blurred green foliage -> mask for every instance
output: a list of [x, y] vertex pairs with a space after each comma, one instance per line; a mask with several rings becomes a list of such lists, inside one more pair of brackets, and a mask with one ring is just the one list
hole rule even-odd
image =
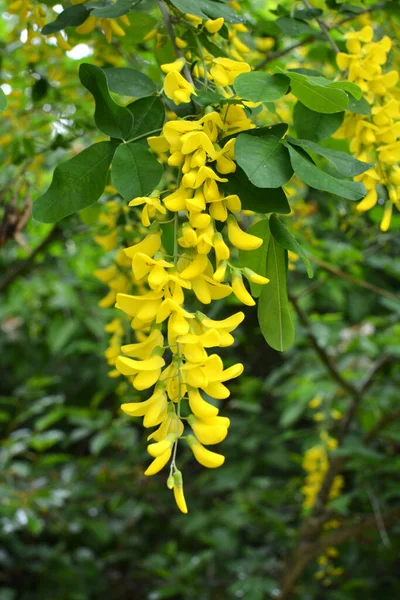
[[[278, 597], [281, 577], [288, 571], [287, 557], [296, 545], [304, 518], [302, 459], [305, 451], [319, 442], [322, 430], [335, 435], [338, 425], [331, 411], [347, 412], [350, 400], [320, 361], [292, 309], [296, 327], [296, 345], [283, 355], [268, 348], [257, 324], [256, 311], [248, 308], [234, 347], [223, 349], [225, 362], [243, 361], [246, 371], [231, 388], [231, 396], [222, 406], [222, 413], [232, 419], [228, 437], [221, 448], [227, 459], [223, 468], [204, 471], [188, 453], [182, 458], [189, 515], [178, 514], [163, 473], [149, 479], [142, 474], [149, 461], [144, 444], [146, 435], [139, 422], [122, 414], [118, 407], [131, 393], [110, 377], [103, 354], [108, 342], [103, 328], [115, 312], [97, 307], [105, 287], [93, 277], [93, 270], [108, 264], [103, 250], [92, 242], [98, 216], [95, 205], [92, 210], [66, 219], [58, 227], [56, 237], [19, 272], [19, 265], [49, 236], [50, 228], [31, 221], [23, 231], [23, 246], [10, 239], [0, 251], [0, 600], [158, 600], [166, 597], [178, 600], [261, 600]], [[310, 561], [292, 598], [299, 600], [394, 600], [400, 597], [399, 524], [385, 519], [386, 512], [399, 505], [400, 431], [393, 418], [370, 443], [365, 438], [383, 418], [398, 412], [400, 311], [399, 216], [394, 216], [389, 233], [378, 231], [383, 209], [379, 205], [367, 214], [356, 214], [350, 204], [317, 191], [301, 191], [295, 203], [313, 208], [304, 216], [295, 212], [296, 237], [314, 261], [315, 279], [309, 280], [301, 260], [289, 274], [288, 287], [308, 316], [311, 332], [345, 378], [358, 386], [376, 362], [386, 354], [390, 360], [376, 373], [342, 446], [335, 453], [346, 453], [344, 492], [329, 505], [331, 515], [343, 526], [358, 522], [363, 515], [375, 515], [375, 522], [359, 538], [349, 537], [339, 549], [338, 563], [345, 571], [326, 588], [315, 576], [319, 566]], [[71, 140], [75, 140], [74, 153], [87, 145], [81, 134], [91, 138], [93, 106], [77, 83], [78, 62], [68, 57], [63, 63], [68, 84], [63, 97], [55, 84], [44, 93], [38, 82], [57, 61], [57, 48], [47, 49], [46, 61], [29, 65], [20, 45], [15, 53], [4, 41], [3, 66], [14, 75], [14, 86], [37, 103], [16, 111], [15, 120], [4, 123], [5, 133], [12, 134], [11, 159], [1, 150], [0, 188], [10, 187], [18, 210], [47, 187], [56, 164], [70, 155]], [[254, 0], [245, 4], [253, 10], [262, 35], [282, 36], [268, 11], [283, 3]], [[153, 22], [145, 12], [152, 3], [143, 1], [142, 26], [139, 22], [120, 44], [124, 54], [133, 40], [141, 41]], [[145, 63], [150, 52], [144, 47], [130, 59], [134, 67], [158, 77], [158, 69]], [[330, 52], [320, 39], [309, 47], [308, 59], [322, 61]], [[321, 396], [322, 422], [315, 421], [309, 401]], [[220, 302], [213, 317], [222, 318], [233, 311], [229, 302]], [[44, 164], [33, 172], [26, 168], [39, 155], [44, 155]], [[159, 60], [166, 63], [169, 47], [159, 51]], [[0, 35], [5, 34], [7, 22], [0, 21]], [[0, 204], [0, 220], [6, 205]]]
[[[26, 599], [149, 598], [216, 599], [229, 598], [273, 598], [278, 588], [279, 569], [288, 550], [294, 545], [302, 517], [302, 453], [318, 441], [318, 429], [308, 402], [317, 395], [322, 396], [324, 411], [345, 410], [348, 403], [309, 346], [298, 323], [295, 348], [282, 355], [268, 348], [259, 331], [254, 310], [249, 310], [234, 348], [224, 350], [227, 359], [244, 361], [245, 369], [223, 411], [233, 420], [224, 448], [228, 461], [220, 470], [204, 471], [187, 455], [185, 490], [191, 506], [188, 517], [177, 513], [161, 474], [149, 480], [142, 475], [147, 460], [142, 429], [119, 411], [118, 381], [109, 378], [102, 353], [107, 344], [102, 331], [108, 315], [96, 305], [104, 290], [92, 275], [104, 252], [93, 244], [91, 232], [73, 217], [64, 228], [63, 239], [52, 243], [27, 273], [6, 289], [0, 309], [1, 403], [1, 552], [0, 599]], [[382, 352], [399, 356], [400, 305], [318, 268], [311, 284], [301, 263], [295, 270], [290, 272], [289, 287], [311, 315], [312, 331], [348, 379], [358, 383]], [[371, 511], [371, 494], [378, 499], [382, 511], [400, 500], [398, 481], [400, 436], [395, 427], [386, 428], [372, 446], [362, 444], [361, 435], [398, 401], [399, 369], [395, 360], [378, 374], [359, 411], [359, 419], [344, 444], [352, 454], [345, 471], [345, 490], [332, 506], [339, 519]], [[398, 287], [398, 230], [377, 234], [375, 224], [362, 217], [353, 217], [326, 200], [304, 225], [304, 232], [323, 232], [324, 237], [312, 252], [356, 277], [395, 292]], [[394, 599], [400, 591], [397, 573], [399, 544], [395, 531], [388, 525], [390, 546], [386, 547], [374, 528], [366, 532], [362, 545], [351, 539], [341, 550], [340, 563], [346, 571], [326, 590], [313, 577], [316, 564], [310, 563], [298, 592], [301, 599], [327, 598], [331, 600], [374, 599], [381, 593]], [[2, 272], [10, 268], [24, 251], [9, 243], [1, 255]], [[31, 223], [26, 233], [33, 248], [43, 236], [43, 228]], [[340, 220], [352, 222], [346, 231], [341, 231]], [[230, 308], [220, 306], [221, 315]]]

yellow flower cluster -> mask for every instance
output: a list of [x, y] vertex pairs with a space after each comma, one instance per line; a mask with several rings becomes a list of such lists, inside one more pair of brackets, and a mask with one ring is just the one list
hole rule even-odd
[[[239, 34], [247, 33], [249, 30], [243, 23], [230, 25], [228, 29], [228, 40], [226, 46], [230, 56], [237, 61], [244, 62], [244, 56], [249, 63], [252, 60], [259, 60], [263, 55], [274, 47], [275, 41], [273, 38], [264, 36], [255, 38], [254, 49], [250, 48], [239, 36]], [[187, 21], [196, 28], [204, 28], [208, 34], [212, 34], [215, 40], [224, 25], [224, 20], [222, 17], [212, 20], [203, 21], [201, 18], [190, 14], [185, 15]], [[193, 72], [196, 77], [204, 77], [204, 65], [195, 64]], [[187, 47], [187, 43], [181, 38], [177, 38], [178, 47], [183, 49]], [[231, 5], [235, 10], [240, 11], [239, 3], [232, 1]], [[213, 58], [206, 53], [205, 58], [207, 63]], [[185, 56], [189, 61], [192, 57], [190, 52]]]
[[[123, 15], [117, 19], [118, 18], [97, 18], [91, 14], [84, 22], [75, 29], [76, 33], [81, 34], [88, 34], [95, 30], [98, 26], [102, 30], [108, 43], [111, 43], [113, 34], [119, 37], [123, 37], [127, 34], [119, 23], [118, 20], [123, 24], [128, 27], [131, 25], [127, 15]], [[70, 0], [72, 5], [82, 4], [88, 0]]]
[[[130, 269], [130, 262], [122, 248], [119, 248], [113, 258], [112, 264], [104, 268], [100, 268], [94, 271], [94, 276], [108, 286], [108, 292], [104, 298], [99, 301], [98, 305], [103, 308], [108, 308], [115, 305], [117, 293], [125, 293], [131, 291], [133, 286], [133, 276]], [[94, 236], [94, 241], [107, 253], [111, 253], [116, 249], [120, 242], [119, 228], [117, 224], [122, 212], [129, 209], [112, 200], [105, 204], [99, 216], [98, 220], [101, 230], [98, 234]], [[107, 374], [111, 377], [119, 377], [119, 373], [115, 368], [116, 361], [121, 352], [121, 347], [125, 333], [124, 323], [127, 319], [115, 318], [105, 326], [105, 331], [110, 334], [109, 345], [105, 352], [105, 357], [112, 370]], [[108, 189], [109, 193], [114, 190]]]
[[[213, 80], [216, 86], [222, 88], [226, 88], [233, 84], [236, 77], [242, 73], [248, 72], [252, 69], [247, 63], [237, 61], [224, 57], [214, 57], [207, 55], [204, 62], [205, 67], [201, 66], [195, 65], [194, 72], [195, 77], [199, 75], [203, 76], [207, 70], [207, 78]], [[193, 84], [188, 81], [180, 74], [186, 62], [183, 56], [172, 63], [162, 65], [162, 70], [167, 74], [164, 81], [164, 93], [177, 105], [190, 102], [191, 96], [196, 94]], [[244, 114], [245, 124], [242, 129], [247, 129], [251, 127], [248, 120]], [[224, 95], [228, 97], [232, 95], [228, 90], [221, 90]]]
[[[124, 346], [115, 367], [131, 381], [136, 390], [153, 389], [148, 400], [122, 404], [122, 410], [129, 415], [143, 417], [144, 427], [158, 427], [149, 436], [148, 452], [154, 459], [144, 473], [151, 476], [158, 472], [171, 460], [171, 469], [167, 484], [174, 492], [176, 502], [182, 512], [188, 512], [183, 493], [182, 475], [175, 464], [178, 439], [185, 439], [198, 462], [208, 468], [220, 467], [225, 457], [204, 447], [222, 442], [228, 433], [229, 419], [221, 416], [214, 402], [228, 397], [230, 392], [225, 383], [241, 374], [244, 366], [239, 363], [225, 369], [221, 357], [210, 349], [230, 346], [234, 341], [232, 334], [245, 316], [240, 312], [220, 321], [211, 319], [201, 312], [190, 312], [187, 306], [188, 295], [205, 305], [233, 294], [244, 304], [250, 306], [256, 304], [243, 282], [243, 276], [255, 283], [266, 284], [269, 280], [248, 269], [235, 268], [230, 261], [232, 247], [250, 251], [261, 246], [262, 239], [245, 232], [237, 222], [242, 203], [237, 195], [225, 194], [220, 185], [228, 180], [225, 175], [235, 172], [234, 139], [222, 140], [231, 133], [250, 128], [252, 124], [241, 106], [231, 105], [218, 112], [212, 110], [197, 120], [177, 119], [166, 123], [160, 136], [149, 137], [148, 142], [153, 151], [165, 157], [177, 179], [173, 189], [163, 193], [156, 190], [148, 197], [133, 198], [129, 206], [141, 207], [141, 223], [149, 230], [143, 240], [124, 250], [131, 263], [135, 283], [144, 287], [143, 293], [133, 295], [118, 292], [116, 306], [132, 319], [132, 327], [141, 337], [142, 341]], [[182, 60], [162, 67], [166, 75], [163, 90], [177, 103], [186, 102], [195, 89], [179, 73]], [[237, 74], [250, 68], [242, 63], [217, 61], [214, 79], [226, 77], [231, 83]], [[174, 222], [174, 253], [169, 255], [162, 250], [162, 231], [159, 222], [166, 219]]]
[[[302, 463], [303, 468], [307, 474], [303, 485], [301, 491], [304, 497], [303, 503], [303, 507], [306, 511], [312, 509], [319, 493], [329, 467], [329, 462], [328, 453], [338, 447], [338, 441], [328, 434], [326, 430], [321, 430], [320, 437], [321, 442], [310, 448], [305, 452]], [[324, 586], [328, 587], [332, 582], [332, 578], [343, 574], [343, 569], [334, 565], [334, 559], [338, 557], [339, 553], [335, 548], [331, 547], [323, 554], [318, 557], [317, 561], [319, 568], [314, 577], [322, 582]], [[318, 422], [324, 420], [328, 415], [325, 411], [321, 410], [323, 399], [319, 396], [315, 396], [308, 404], [311, 409], [318, 411], [314, 415], [314, 420]], [[337, 475], [334, 479], [329, 495], [329, 499], [332, 500], [338, 497], [343, 489], [344, 481], [342, 475]], [[334, 529], [339, 526], [339, 522], [335, 519], [331, 519], [324, 524], [324, 529]], [[330, 411], [330, 416], [334, 419], [338, 419], [342, 417], [341, 412], [335, 409]]]
[[40, 29], [46, 24], [46, 13], [44, 5], [39, 3], [25, 0], [8, 0], [7, 12], [11, 14], [19, 15], [19, 20], [21, 24], [26, 25], [32, 30], [33, 26]]
[[360, 212], [371, 210], [378, 202], [377, 184], [383, 184], [386, 188], [388, 198], [386, 202], [381, 227], [381, 231], [388, 231], [394, 205], [400, 210], [400, 196], [399, 192], [400, 178], [400, 144], [398, 140], [400, 133], [400, 92], [397, 86], [399, 75], [396, 70], [384, 71], [383, 67], [387, 61], [388, 54], [392, 46], [390, 38], [386, 36], [378, 42], [373, 42], [373, 28], [367, 25], [359, 31], [346, 33], [348, 53], [338, 53], [337, 58], [337, 65], [348, 72], [347, 79], [359, 85], [371, 107], [371, 115], [348, 113], [337, 136], [351, 140], [350, 149], [360, 160], [374, 162], [375, 166], [358, 177], [369, 191], [357, 207]]
[[[328, 455], [326, 447], [321, 443], [312, 447], [305, 452], [302, 464], [303, 469], [307, 472], [304, 484], [301, 489], [304, 497], [303, 507], [308, 510], [312, 508], [319, 492], [329, 466]], [[329, 496], [331, 500], [339, 496], [343, 486], [343, 479], [340, 475], [336, 477]], [[337, 442], [334, 438], [328, 437], [326, 441], [329, 449], [335, 449]]]
[[334, 564], [335, 559], [339, 556], [338, 550], [334, 547], [328, 547], [325, 553], [318, 557], [317, 561], [319, 568], [316, 572], [314, 576], [317, 580], [321, 581], [325, 587], [329, 587], [333, 583], [333, 578], [342, 575], [344, 571], [343, 567], [339, 567]]
[[[40, 35], [40, 31], [47, 22], [46, 6], [43, 4], [34, 0], [8, 0], [7, 12], [18, 16], [20, 24], [27, 28], [27, 39], [26, 43], [28, 47], [34, 38], [42, 40], [43, 39]], [[119, 22], [128, 27], [131, 25], [127, 15], [123, 15], [117, 19], [107, 18], [100, 18], [90, 15], [82, 24], [75, 28], [75, 32], [82, 35], [90, 33], [98, 27], [103, 32], [108, 43], [112, 42], [112, 36], [122, 37], [127, 34]], [[65, 33], [57, 32], [55, 36], [58, 46], [63, 50], [68, 51], [72, 50], [71, 39], [67, 37]], [[88, 0], [71, 0], [72, 5], [84, 4]]]
[[[330, 436], [325, 432], [321, 432], [322, 443], [314, 446], [306, 451], [303, 458], [302, 467], [307, 473], [304, 484], [301, 489], [302, 493], [304, 497], [303, 506], [306, 510], [310, 510], [314, 505], [329, 467], [328, 454], [328, 450], [334, 450], [337, 446], [337, 440]], [[326, 552], [317, 558], [319, 569], [315, 574], [315, 578], [322, 581], [325, 586], [329, 586], [332, 581], [332, 577], [341, 575], [343, 571], [342, 567], [337, 567], [332, 564], [334, 558], [338, 556], [338, 551], [334, 548], [328, 548]], [[340, 495], [342, 489], [344, 484], [343, 477], [339, 475], [335, 477], [328, 499], [332, 500]], [[338, 526], [337, 520], [330, 520], [325, 525], [325, 529], [332, 529]]]

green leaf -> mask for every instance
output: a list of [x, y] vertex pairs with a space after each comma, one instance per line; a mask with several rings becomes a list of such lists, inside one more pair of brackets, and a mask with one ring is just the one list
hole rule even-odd
[[346, 81], [337, 81], [331, 82], [327, 80], [329, 87], [343, 90], [351, 94], [356, 100], [360, 100], [362, 97], [362, 91], [360, 87], [354, 83]]
[[291, 162], [294, 171], [301, 181], [313, 188], [332, 193], [347, 199], [357, 201], [364, 197], [366, 193], [364, 185], [358, 182], [351, 182], [336, 178], [321, 170], [294, 148], [288, 144], [287, 146], [289, 150]]
[[263, 287], [258, 303], [258, 319], [261, 331], [268, 344], [276, 350], [281, 351], [287, 350], [293, 343], [294, 339], [294, 329], [290, 315], [287, 294], [287, 282], [286, 251], [271, 237], [268, 248], [267, 256], [266, 275], [271, 281]]
[[288, 128], [288, 124], [284, 123], [275, 123], [277, 124], [247, 130], [244, 132], [239, 132], [228, 135], [223, 138], [223, 143], [224, 143], [233, 138], [237, 138], [241, 133], [245, 133], [250, 136], [257, 137], [272, 136], [272, 135], [279, 139], [283, 137], [286, 132]]
[[92, 204], [100, 197], [104, 190], [108, 171], [116, 148], [115, 143], [105, 141], [94, 144], [68, 161], [57, 166], [49, 189], [33, 203], [33, 218], [41, 222], [48, 223], [56, 222], [67, 216]]
[[108, 430], [103, 430], [99, 432], [90, 440], [89, 447], [91, 454], [97, 455], [100, 454], [103, 449], [109, 445], [112, 441], [113, 436], [112, 431]]
[[7, 107], [7, 98], [4, 92], [0, 86], [0, 111], [4, 111]]
[[316, 8], [312, 8], [308, 9], [309, 8], [302, 9], [296, 10], [293, 15], [295, 19], [313, 19], [318, 17], [322, 15], [323, 11], [320, 9]]
[[160, 222], [162, 233], [162, 244], [163, 248], [169, 256], [174, 256], [174, 252], [175, 232], [174, 223], [170, 221], [165, 223], [164, 222]]
[[282, 413], [279, 420], [279, 425], [284, 428], [288, 428], [298, 421], [298, 420], [306, 410], [308, 402], [308, 397], [302, 399], [292, 403], [287, 407], [285, 409]]
[[94, 65], [84, 63], [80, 65], [79, 74], [80, 79], [85, 88], [88, 89], [95, 99], [96, 106], [94, 116], [96, 124], [99, 130], [113, 138], [128, 139], [133, 126], [133, 117], [130, 111], [126, 108], [119, 105], [111, 98], [108, 87], [106, 75], [102, 69]]
[[315, 84], [343, 90], [349, 93], [356, 99], [360, 99], [362, 96], [362, 91], [360, 87], [353, 82], [345, 81], [332, 81], [324, 77], [317, 72], [310, 69], [298, 68], [294, 69], [290, 69], [289, 72], [299, 73], [308, 76], [309, 81]]
[[204, 33], [199, 33], [198, 39], [204, 47], [212, 56], [217, 57], [229, 57], [229, 55], [221, 46], [210, 40], [209, 36]]
[[130, 134], [131, 137], [134, 138], [161, 128], [164, 122], [165, 116], [165, 111], [163, 103], [159, 96], [150, 96], [135, 101], [126, 107], [132, 114], [134, 118], [134, 126]]
[[235, 80], [234, 86], [236, 92], [242, 99], [254, 102], [271, 102], [277, 100], [287, 93], [290, 81], [285, 75], [278, 74], [268, 75], [270, 74], [254, 71], [247, 73], [241, 73]]
[[31, 89], [31, 98], [34, 103], [38, 102], [44, 98], [47, 94], [49, 88], [49, 84], [46, 78], [41, 77], [37, 80], [36, 80]]
[[163, 168], [154, 155], [143, 145], [139, 143], [132, 142], [127, 144], [121, 144], [116, 151], [112, 166], [112, 178], [113, 184], [121, 195], [126, 199], [130, 200], [136, 197], [145, 196], [153, 191], [159, 183], [163, 173]]
[[315, 33], [314, 29], [306, 22], [296, 18], [284, 17], [279, 17], [275, 22], [278, 27], [287, 35], [291, 37], [295, 37], [306, 34], [311, 34]]
[[95, 8], [91, 13], [91, 15], [100, 18], [116, 18], [121, 16], [127, 13], [137, 4], [142, 0], [117, 0], [116, 2], [110, 5], [105, 7]]
[[229, 194], [236, 194], [240, 197], [242, 205], [242, 209], [247, 210], [251, 210], [263, 214], [274, 212], [282, 214], [289, 214], [291, 210], [285, 194], [282, 188], [268, 189], [260, 189], [252, 184], [243, 170], [238, 167], [235, 173], [227, 175], [228, 182], [219, 185]]
[[323, 83], [326, 81], [324, 78], [308, 76], [290, 71], [282, 71], [283, 74], [290, 78], [291, 82], [291, 91], [303, 104], [312, 110], [323, 113], [329, 113], [341, 112], [347, 108], [349, 101], [347, 94], [340, 89], [335, 89], [330, 86]]
[[366, 171], [371, 168], [373, 164], [360, 161], [349, 154], [345, 152], [325, 148], [311, 141], [292, 138], [290, 135], [286, 139], [290, 144], [298, 146], [306, 150], [326, 158], [341, 176], [352, 178]]
[[29, 443], [30, 447], [39, 452], [47, 450], [56, 444], [62, 441], [66, 437], [66, 433], [60, 430], [49, 430], [44, 432], [40, 433], [33, 434], [30, 438]]
[[47, 24], [42, 28], [41, 33], [47, 35], [56, 33], [68, 27], [76, 27], [83, 23], [91, 14], [85, 5], [76, 5], [68, 8], [61, 12], [53, 22]]
[[139, 98], [149, 96], [153, 94], [157, 91], [157, 86], [148, 76], [140, 72], [130, 68], [109, 68], [103, 70], [106, 75], [109, 90], [117, 94]]
[[171, 4], [180, 10], [183, 14], [192, 14], [205, 19], [215, 19], [223, 17], [226, 23], [239, 23], [243, 22], [243, 18], [238, 15], [231, 7], [220, 2], [216, 2], [212, 0], [171, 0]]
[[289, 250], [299, 255], [302, 259], [306, 267], [309, 279], [313, 277], [313, 270], [309, 261], [302, 247], [287, 229], [280, 219], [274, 214], [270, 216], [269, 224], [271, 233], [274, 238], [284, 249]]
[[309, 109], [300, 102], [297, 102], [294, 108], [293, 116], [294, 120], [294, 124], [297, 134], [300, 138], [309, 139], [317, 142], [325, 139], [331, 136], [342, 124], [344, 117], [344, 112], [328, 114], [319, 113]]
[[[270, 237], [269, 219], [263, 219], [252, 225], [247, 231], [249, 233], [263, 239], [263, 243], [258, 249], [247, 251], [239, 250], [239, 259], [241, 267], [246, 267], [251, 269], [260, 275], [266, 276], [266, 261]], [[264, 286], [264, 285], [249, 282], [251, 291], [253, 297], [258, 298]]]
[[279, 137], [273, 134], [257, 137], [242, 132], [237, 138], [235, 146], [235, 155], [237, 163], [245, 172], [250, 180], [255, 186], [263, 188], [277, 188], [281, 186], [289, 180], [293, 174], [288, 153], [281, 143]]
[[349, 105], [347, 109], [348, 111], [356, 113], [356, 114], [369, 115], [371, 114], [371, 105], [363, 98], [357, 100], [353, 98], [350, 98]]
[[125, 47], [131, 47], [132, 44], [137, 44], [143, 41], [145, 37], [153, 28], [157, 23], [155, 17], [148, 13], [144, 12], [135, 11], [134, 16], [131, 20], [131, 25], [126, 31], [126, 36], [124, 40]]
[[98, 222], [100, 213], [101, 213], [102, 207], [100, 203], [96, 203], [89, 206], [85, 208], [80, 211], [79, 216], [80, 220], [86, 225], [92, 227]]
[[208, 88], [204, 88], [197, 91], [197, 94], [195, 98], [195, 102], [201, 106], [206, 107], [211, 105], [220, 104], [225, 98], [219, 94]]
[[280, 139], [284, 136], [288, 129], [288, 123], [275, 123], [277, 124], [251, 129], [244, 132], [248, 135], [259, 137], [269, 136], [272, 135]]

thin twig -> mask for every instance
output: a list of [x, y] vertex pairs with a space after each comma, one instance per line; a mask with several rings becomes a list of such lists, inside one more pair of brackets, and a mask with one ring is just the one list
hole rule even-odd
[[298, 292], [295, 296], [296, 299], [298, 299], [308, 295], [312, 294], [318, 289], [324, 285], [326, 283], [322, 280], [316, 280], [310, 285], [308, 285]]
[[386, 364], [391, 361], [391, 356], [387, 354], [383, 354], [376, 362], [374, 362], [368, 373], [362, 382], [359, 388], [355, 389], [356, 393], [353, 393], [353, 397], [345, 414], [339, 424], [339, 431], [337, 437], [340, 443], [342, 441], [349, 430], [352, 421], [355, 416], [358, 406], [361, 401], [363, 396], [368, 389], [373, 384], [376, 373]]
[[373, 491], [369, 488], [367, 491], [374, 513], [377, 526], [382, 542], [386, 548], [391, 547], [391, 543], [387, 532], [382, 514], [380, 507], [379, 502]]
[[35, 249], [27, 259], [15, 262], [6, 273], [4, 277], [0, 282], [0, 293], [5, 291], [7, 287], [19, 277], [23, 275], [30, 270], [34, 266], [36, 257], [41, 253], [53, 242], [58, 239], [61, 239], [63, 234], [61, 229], [56, 225]]
[[394, 410], [386, 414], [364, 435], [363, 439], [363, 443], [367, 444], [374, 440], [382, 430], [394, 423], [396, 423], [400, 418], [400, 406]]
[[[328, 546], [323, 545], [329, 536], [321, 537], [323, 526], [327, 519], [326, 505], [329, 499], [331, 489], [337, 475], [341, 472], [348, 457], [344, 455], [335, 455], [330, 458], [329, 466], [322, 483], [310, 515], [301, 526], [298, 545], [285, 565], [282, 590], [278, 600], [287, 600], [291, 595], [297, 580], [301, 575], [309, 561], [319, 554]], [[377, 371], [391, 359], [386, 354], [373, 364], [368, 374], [358, 387], [344, 379], [334, 362], [313, 333], [307, 316], [300, 306], [296, 297], [290, 297], [291, 301], [300, 320], [306, 330], [310, 344], [334, 381], [349, 394], [351, 401], [339, 425], [339, 430], [336, 436], [339, 444], [343, 441], [355, 417], [357, 409], [362, 400], [365, 393], [373, 383]], [[336, 535], [334, 544], [331, 538], [328, 545], [337, 545], [358, 532], [362, 532], [358, 525], [344, 532], [343, 536]], [[375, 524], [375, 515], [372, 520]], [[369, 436], [370, 441], [374, 436]]]
[[[309, 562], [324, 552], [327, 548], [339, 546], [352, 538], [356, 538], [364, 536], [366, 531], [376, 526], [376, 518], [375, 514], [368, 514], [368, 515], [353, 518], [351, 524], [346, 520], [345, 526], [328, 534], [324, 534], [321, 538], [303, 542], [298, 547], [295, 553], [294, 562], [287, 568], [287, 576], [283, 584], [277, 600], [288, 600], [292, 595], [296, 582], [306, 566]], [[387, 523], [392, 522], [396, 522], [400, 520], [400, 508], [396, 507], [382, 513], [382, 517]]]
[[329, 30], [338, 28], [344, 24], [357, 18], [362, 15], [366, 15], [364, 14], [370, 13], [376, 10], [385, 8], [387, 4], [387, 2], [380, 2], [367, 8], [356, 14], [353, 14], [340, 20], [340, 21], [335, 24], [333, 24], [330, 26], [326, 25]]
[[282, 49], [266, 55], [261, 61], [254, 66], [254, 70], [259, 70], [267, 64], [279, 58], [284, 56], [290, 52], [314, 40], [315, 36], [313, 35], [306, 38], [287, 47]]
[[353, 283], [358, 286], [369, 290], [377, 294], [385, 297], [391, 300], [396, 302], [400, 302], [400, 298], [394, 294], [386, 290], [368, 282], [359, 279], [331, 265], [322, 259], [312, 255], [309, 255], [309, 259], [320, 266], [334, 274]]
[[307, 336], [311, 345], [322, 362], [325, 366], [333, 380], [343, 389], [347, 391], [351, 395], [357, 394], [358, 392], [356, 388], [351, 383], [344, 379], [336, 367], [333, 361], [325, 349], [321, 346], [311, 330], [309, 321], [306, 314], [300, 306], [296, 297], [290, 295], [289, 298], [295, 309], [300, 321], [305, 328]]
[[[333, 39], [330, 34], [327, 26], [323, 20], [318, 17], [315, 18], [322, 32], [331, 46], [335, 53], [338, 54], [340, 51], [338, 47]], [[306, 8], [311, 9], [313, 8], [309, 1], [307, 0], [302, 0], [303, 3]]]
[[[183, 54], [176, 44], [176, 38], [171, 19], [171, 16], [166, 6], [162, 0], [157, 0], [157, 4], [159, 7], [161, 12], [172, 44], [177, 58], [182, 58]], [[188, 82], [194, 85], [194, 83], [191, 74], [185, 61], [183, 72]]]
[[[313, 34], [302, 40], [282, 49], [266, 55], [259, 63], [254, 66], [255, 70], [258, 70], [262, 68], [267, 64], [275, 60], [284, 56], [292, 51], [309, 43], [315, 40], [318, 36], [317, 34]], [[356, 14], [356, 13], [344, 18], [338, 22], [330, 25], [328, 24], [324, 24], [328, 32], [335, 29], [339, 28], [346, 23], [356, 19], [360, 16], [375, 11], [375, 10], [384, 8], [388, 4], [385, 2], [380, 2]]]

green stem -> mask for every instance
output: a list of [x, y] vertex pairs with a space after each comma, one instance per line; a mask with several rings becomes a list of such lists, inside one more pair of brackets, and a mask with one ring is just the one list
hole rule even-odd
[[137, 141], [150, 136], [154, 134], [160, 133], [162, 130], [162, 128], [158, 128], [160, 129], [152, 130], [140, 135], [129, 140], [126, 140], [125, 143], [129, 143]]
[[[175, 52], [176, 57], [179, 58], [183, 57], [183, 54], [176, 44], [176, 38], [174, 30], [171, 19], [171, 16], [166, 6], [162, 0], [156, 0], [162, 14], [166, 27], [169, 36]], [[194, 86], [193, 80], [187, 65], [186, 62], [183, 68], [183, 73], [185, 77], [190, 84]]]
[[207, 66], [203, 49], [200, 42], [198, 38], [198, 36], [195, 37], [197, 47], [203, 64], [204, 72], [204, 85], [207, 86], [208, 84], [208, 79]]
[[[177, 341], [176, 343], [177, 349], [178, 368], [178, 372], [177, 379], [178, 377], [177, 412], [177, 423], [176, 432], [177, 438], [174, 444], [171, 465], [171, 475], [176, 469], [176, 459], [177, 451], [179, 440], [179, 427], [181, 415], [181, 363], [182, 361], [180, 345]], [[178, 233], [179, 217], [177, 211], [174, 216], [174, 263], [176, 267], [179, 258], [178, 249]]]

